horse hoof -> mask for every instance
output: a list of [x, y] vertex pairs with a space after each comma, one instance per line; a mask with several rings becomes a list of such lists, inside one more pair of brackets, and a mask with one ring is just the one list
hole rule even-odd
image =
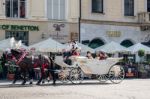
[[15, 84], [15, 82], [12, 82], [12, 84]]
[[44, 82], [46, 81], [42, 81], [42, 84], [46, 83]]
[[48, 80], [48, 84], [50, 81], [51, 80]]
[[32, 82], [28, 83], [31, 85], [34, 83]]
[[20, 85], [25, 85], [27, 83], [25, 82], [24, 82]]
[[25, 83], [20, 84], [23, 85], [25, 85]]
[[36, 83], [36, 85], [40, 85], [40, 83]]

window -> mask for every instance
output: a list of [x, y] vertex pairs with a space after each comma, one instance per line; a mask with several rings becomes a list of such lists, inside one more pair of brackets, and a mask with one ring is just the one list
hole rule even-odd
[[104, 41], [98, 38], [93, 39], [91, 42], [90, 42], [88, 46], [94, 49], [101, 46], [105, 44]]
[[134, 16], [134, 0], [124, 0], [124, 15], [127, 16]]
[[26, 31], [19, 31], [21, 32], [17, 31], [6, 31], [5, 37], [8, 38], [14, 37], [15, 39], [19, 41], [20, 40], [22, 40], [22, 43], [26, 45], [28, 45], [28, 41], [29, 33]]
[[65, 19], [66, 11], [66, 7], [65, 9], [66, 5], [66, 0], [47, 0], [47, 13], [48, 19], [64, 20]]
[[150, 0], [147, 0], [147, 11], [150, 12]]
[[92, 0], [92, 12], [97, 13], [103, 13], [103, 0]]
[[26, 0], [6, 0], [6, 4], [5, 2], [6, 6], [6, 17], [15, 18], [25, 18], [26, 14]]

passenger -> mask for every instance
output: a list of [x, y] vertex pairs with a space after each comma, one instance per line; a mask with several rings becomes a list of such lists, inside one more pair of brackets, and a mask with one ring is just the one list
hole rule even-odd
[[87, 51], [87, 53], [86, 57], [89, 59], [93, 59], [92, 55], [90, 51]]
[[95, 54], [95, 59], [101, 60], [100, 59], [100, 54], [98, 50]]
[[74, 39], [72, 42], [73, 49], [78, 48], [79, 47], [76, 41]]
[[62, 52], [63, 59], [66, 64], [71, 65], [72, 63], [70, 58], [71, 54], [70, 51], [65, 50], [67, 49], [63, 49], [63, 54]]
[[107, 57], [106, 53], [102, 52], [100, 52], [99, 57], [100, 55], [100, 60], [105, 60]]
[[80, 53], [78, 48], [76, 48], [72, 54], [74, 56], [80, 56]]

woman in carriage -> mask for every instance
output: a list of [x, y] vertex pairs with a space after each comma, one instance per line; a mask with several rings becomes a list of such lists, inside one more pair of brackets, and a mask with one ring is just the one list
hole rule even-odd
[[95, 59], [102, 60], [108, 59], [106, 58], [109, 56], [105, 55], [107, 54], [101, 51], [99, 53], [99, 51], [95, 53], [96, 57], [95, 55]]
[[87, 53], [86, 57], [89, 59], [93, 59], [92, 53], [89, 51], [87, 51]]

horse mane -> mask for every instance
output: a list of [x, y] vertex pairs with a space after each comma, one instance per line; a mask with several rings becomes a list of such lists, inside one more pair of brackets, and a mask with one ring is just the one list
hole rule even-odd
[[17, 57], [20, 56], [21, 52], [19, 50], [15, 49], [11, 49], [11, 53], [15, 56]]

